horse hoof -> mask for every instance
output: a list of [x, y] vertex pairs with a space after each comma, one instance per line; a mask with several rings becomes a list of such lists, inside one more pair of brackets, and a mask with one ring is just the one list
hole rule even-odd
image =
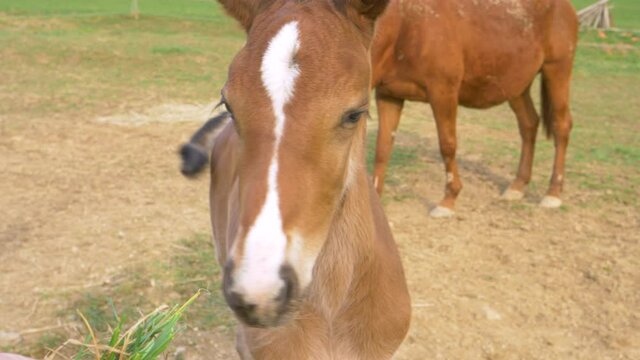
[[546, 195], [548, 196], [544, 196], [544, 197], [540, 203], [540, 206], [544, 208], [558, 208], [562, 205], [562, 201], [559, 197], [552, 196]]
[[509, 188], [503, 192], [501, 196], [502, 201], [503, 200], [510, 201], [515, 201], [523, 199], [524, 195], [524, 192], [517, 190]]
[[448, 218], [453, 216], [454, 215], [454, 211], [453, 210], [446, 207], [440, 206], [435, 207], [430, 213], [431, 218]]

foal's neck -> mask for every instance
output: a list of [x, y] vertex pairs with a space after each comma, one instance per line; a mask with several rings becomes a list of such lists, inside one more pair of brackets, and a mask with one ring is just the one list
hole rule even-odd
[[314, 270], [314, 280], [308, 294], [309, 298], [327, 319], [331, 319], [348, 304], [350, 291], [354, 286], [354, 280], [361, 278], [363, 273], [371, 267], [375, 256], [374, 251], [375, 224], [370, 202], [371, 193], [364, 169], [361, 170], [349, 190], [345, 193], [341, 207], [337, 210], [326, 242], [317, 260]]

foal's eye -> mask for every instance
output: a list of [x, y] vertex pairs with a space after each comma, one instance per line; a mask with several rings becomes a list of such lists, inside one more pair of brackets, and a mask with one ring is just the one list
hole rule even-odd
[[359, 110], [355, 111], [351, 111], [344, 114], [341, 124], [342, 127], [349, 128], [355, 127], [355, 126], [359, 121], [365, 113], [366, 111], [362, 110]]
[[220, 96], [220, 100], [216, 108], [220, 106], [224, 106], [225, 110], [229, 113], [233, 115], [233, 111], [226, 98], [223, 91], [221, 91]]
[[230, 112], [228, 113], [233, 114], [233, 112], [230, 105], [225, 101], [223, 101], [223, 104], [227, 112]]

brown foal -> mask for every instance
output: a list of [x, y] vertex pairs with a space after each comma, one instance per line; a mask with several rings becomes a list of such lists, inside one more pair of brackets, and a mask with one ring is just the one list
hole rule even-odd
[[212, 119], [181, 149], [185, 175], [196, 174], [210, 158], [211, 187], [210, 192], [211, 218], [218, 260], [224, 268], [223, 291], [228, 304], [239, 319], [237, 349], [242, 359], [389, 359], [397, 349], [408, 331], [411, 311], [410, 300], [400, 258], [377, 195], [367, 176], [364, 157], [370, 77], [369, 52], [375, 21], [386, 5], [387, 0], [321, 0], [315, 1], [242, 0], [221, 1], [226, 10], [240, 22], [247, 32], [247, 41], [230, 65], [227, 82], [221, 93], [228, 111]]
[[549, 188], [541, 203], [543, 207], [557, 207], [561, 205], [560, 195], [563, 187], [565, 155], [572, 123], [569, 107], [569, 88], [577, 38], [577, 21], [575, 11], [568, 0], [496, 0], [492, 1], [464, 0], [451, 1], [433, 0], [391, 0], [387, 10], [380, 18], [372, 49], [373, 79], [379, 116], [379, 125], [374, 176], [374, 183], [378, 193], [382, 193], [384, 178], [401, 112], [405, 100], [429, 102], [436, 122], [440, 149], [445, 166], [446, 177], [445, 196], [430, 214], [435, 217], [452, 216], [455, 200], [462, 187], [455, 158], [456, 150], [456, 114], [458, 105], [474, 108], [488, 108], [508, 101], [517, 118], [522, 141], [521, 156], [516, 177], [502, 197], [509, 200], [521, 199], [530, 180], [535, 143], [539, 120], [530, 95], [531, 84], [538, 73], [542, 73], [542, 116], [547, 135], [555, 138], [555, 159]]

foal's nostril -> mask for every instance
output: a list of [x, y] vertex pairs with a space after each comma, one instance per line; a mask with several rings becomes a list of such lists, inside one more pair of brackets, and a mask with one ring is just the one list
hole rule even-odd
[[297, 296], [298, 288], [299, 287], [296, 273], [290, 265], [286, 264], [281, 267], [280, 272], [280, 276], [284, 283], [284, 285], [276, 299], [279, 303], [278, 313], [281, 314], [285, 313], [288, 309], [292, 299]]
[[232, 310], [234, 311], [239, 318], [249, 325], [256, 326], [260, 325], [255, 313], [256, 309], [256, 305], [254, 304], [246, 303], [242, 297], [238, 293], [232, 292], [227, 293], [225, 290], [225, 295], [227, 302]]
[[245, 302], [244, 298], [239, 294], [231, 290], [233, 286], [233, 279], [231, 275], [234, 268], [234, 263], [230, 260], [226, 265], [224, 270], [223, 291], [225, 298], [229, 306], [238, 316], [241, 319], [250, 325], [259, 325], [255, 315], [256, 305]]

